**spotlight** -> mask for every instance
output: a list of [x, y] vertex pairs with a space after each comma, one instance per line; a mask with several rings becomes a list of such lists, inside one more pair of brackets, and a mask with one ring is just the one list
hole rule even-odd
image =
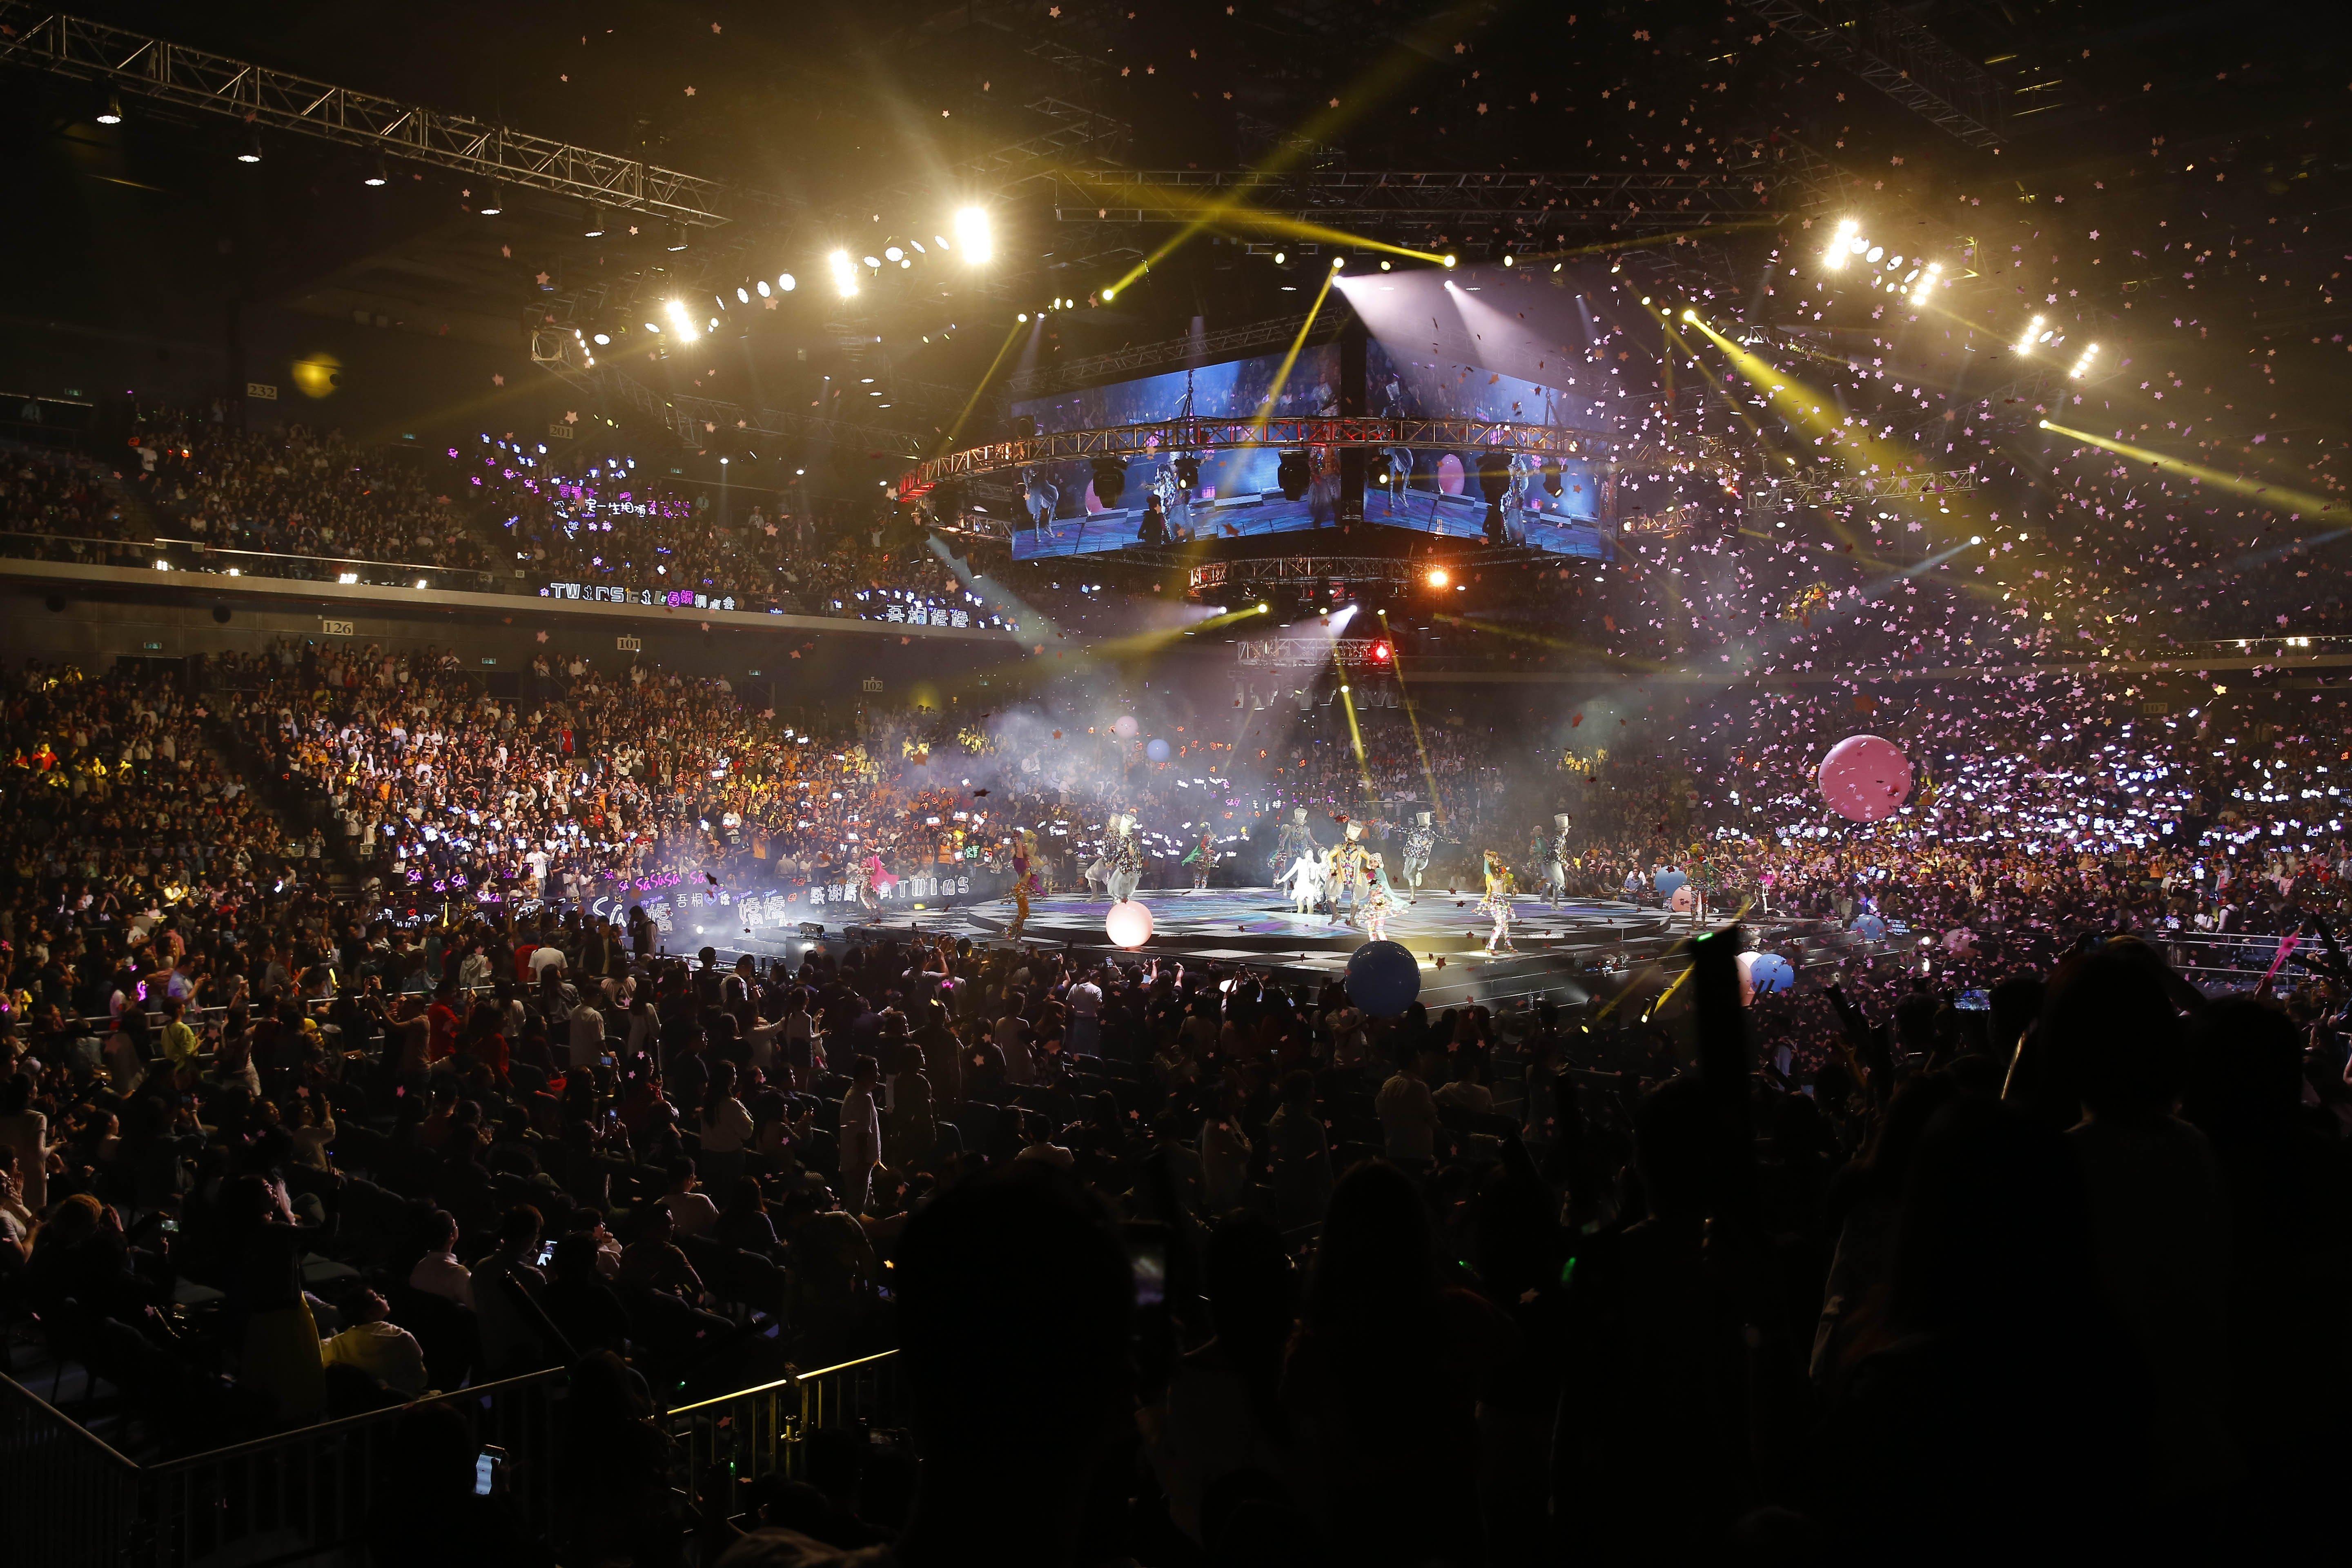
[[900, 247], [893, 245], [887, 247], [883, 253], [885, 258], [889, 261], [896, 262], [902, 260], [906, 255], [905, 250]]
[[1686, 322], [1696, 323], [1698, 320], [1696, 310], [1686, 306], [1682, 313], [1682, 319]]
[[797, 285], [795, 277], [788, 271], [779, 275], [777, 286], [781, 291], [788, 293], [795, 290]]
[[1442, 259], [1444, 267], [1450, 269], [1456, 267], [1458, 258], [1454, 253], [1446, 253]]
[[502, 186], [494, 182], [488, 200], [478, 210], [481, 216], [499, 216], [503, 209], [503, 198]]
[[102, 107], [96, 116], [96, 122], [106, 125], [121, 124], [123, 118], [119, 93], [109, 92]]
[[2092, 343], [2085, 346], [2074, 367], [2069, 372], [2070, 379], [2082, 379], [2090, 368], [2098, 350], [2098, 344]]
[[388, 168], [383, 160], [378, 159], [373, 164], [370, 172], [363, 179], [363, 184], [372, 187], [382, 187], [389, 183]]
[[583, 232], [584, 237], [601, 237], [605, 234], [608, 220], [604, 209], [592, 205], [588, 209], [587, 218]]
[[1932, 290], [1939, 281], [1941, 268], [1939, 263], [1928, 263], [1919, 276], [1916, 286], [1911, 297], [1911, 303], [1915, 305], [1924, 305], [1929, 298]]
[[1277, 266], [1286, 264], [1286, 254], [1281, 251], [1276, 251], [1273, 256], [1273, 260]]
[[1384, 272], [1391, 270], [1392, 265], [1391, 260], [1384, 258], [1380, 263], [1381, 270]]
[[1512, 268], [1515, 264], [1514, 257], [1507, 253], [1502, 258], [1502, 265], [1507, 268]]
[[[747, 289], [740, 286], [735, 290], [737, 302], [740, 304], [748, 304], [751, 295]], [[760, 289], [763, 295], [766, 291], [764, 283]], [[720, 302], [723, 310], [725, 307], [725, 302], [722, 298]]]
[[[957, 244], [961, 247], [967, 265], [982, 265], [992, 258], [992, 234], [991, 218], [986, 209], [979, 206], [967, 206], [955, 213], [953, 226]], [[944, 248], [947, 242], [943, 239], [940, 241]]]
[[685, 251], [688, 247], [688, 231], [683, 224], [671, 224], [667, 247], [669, 251], [674, 253]]
[[1116, 296], [1116, 286], [1106, 286], [1101, 291], [1100, 297], [1106, 302], [1112, 300]]
[[250, 132], [243, 150], [236, 154], [236, 162], [251, 164], [258, 164], [262, 160], [261, 146], [257, 132]]
[[1370, 650], [1370, 657], [1374, 662], [1384, 663], [1388, 661], [1391, 656], [1390, 646], [1384, 642], [1376, 642]]
[[699, 335], [683, 301], [674, 299], [666, 302], [665, 310], [680, 342], [691, 342]]
[[835, 249], [828, 255], [828, 263], [838, 294], [844, 298], [855, 297], [858, 291], [858, 284], [854, 259], [845, 249]]
[[1270, 604], [1262, 601], [1255, 608], [1255, 613], [1265, 614], [1270, 612]]
[[1851, 217], [1841, 221], [1822, 258], [1825, 268], [1831, 270], [1840, 269], [1843, 265], [1858, 228], [1858, 222]]
[[862, 258], [866, 267], [878, 271], [883, 263], [880, 258], [871, 255], [867, 255]]
[[1026, 323], [1030, 318], [1026, 311], [1018, 313], [1017, 321], [1023, 323]]
[[2042, 331], [2044, 320], [2042, 315], [2035, 315], [2016, 345], [2016, 352], [2021, 354], [2031, 353]]
[[1345, 256], [1336, 256], [1332, 258], [1331, 265], [1332, 269], [1336, 271], [1344, 268], [1346, 262]]
[[603, 332], [593, 334], [593, 342], [600, 346], [608, 346], [611, 341], [608, 334]]
[[756, 281], [754, 287], [759, 296], [764, 299], [772, 297], [771, 285], [763, 279]]
[[1450, 573], [1444, 567], [1432, 568], [1427, 576], [1427, 583], [1432, 588], [1444, 589], [1451, 584]]

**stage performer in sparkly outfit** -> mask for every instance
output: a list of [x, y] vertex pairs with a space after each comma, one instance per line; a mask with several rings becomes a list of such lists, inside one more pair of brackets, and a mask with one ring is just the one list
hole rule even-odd
[[1485, 851], [1485, 895], [1477, 907], [1492, 918], [1493, 927], [1486, 950], [1490, 956], [1499, 951], [1516, 952], [1509, 940], [1509, 927], [1516, 888], [1514, 876], [1497, 851]]

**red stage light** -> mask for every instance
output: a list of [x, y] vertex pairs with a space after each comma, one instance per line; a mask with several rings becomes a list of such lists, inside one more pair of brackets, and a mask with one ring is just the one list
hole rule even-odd
[[1391, 654], [1389, 646], [1384, 642], [1373, 644], [1371, 655], [1375, 662], [1386, 662]]

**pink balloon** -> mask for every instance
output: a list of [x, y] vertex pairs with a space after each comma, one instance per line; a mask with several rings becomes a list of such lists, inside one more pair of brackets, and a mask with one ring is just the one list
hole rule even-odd
[[1857, 822], [1874, 822], [1892, 816], [1908, 796], [1913, 774], [1907, 759], [1892, 742], [1873, 734], [1851, 736], [1832, 746], [1821, 762], [1816, 779], [1826, 803], [1840, 815]]
[[1136, 900], [1114, 904], [1107, 913], [1106, 931], [1110, 941], [1118, 948], [1130, 950], [1139, 948], [1150, 940], [1154, 926], [1148, 906]]
[[1460, 458], [1448, 452], [1441, 458], [1437, 466], [1439, 489], [1443, 494], [1458, 495], [1464, 493], [1465, 479], [1465, 468]]

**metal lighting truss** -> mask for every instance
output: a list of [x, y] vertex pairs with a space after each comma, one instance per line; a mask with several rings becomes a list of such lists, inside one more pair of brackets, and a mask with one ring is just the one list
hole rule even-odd
[[925, 461], [908, 472], [898, 484], [902, 498], [919, 496], [944, 480], [1052, 462], [1261, 447], [1349, 447], [1483, 448], [1533, 456], [1603, 458], [1644, 468], [1696, 467], [1706, 460], [1646, 443], [1622, 444], [1605, 433], [1563, 426], [1453, 417], [1313, 416], [1276, 418], [1188, 419], [1059, 432], [980, 445]]
[[42, 69], [189, 110], [215, 114], [257, 127], [299, 133], [606, 207], [640, 212], [685, 225], [714, 228], [742, 216], [742, 208], [778, 206], [778, 200], [630, 158], [534, 135], [509, 127], [368, 94], [11, 0], [0, 2], [0, 62]]
[[1496, 221], [1571, 228], [1604, 222], [1613, 226], [1671, 230], [1725, 217], [1755, 216], [1763, 208], [1755, 179], [1725, 173], [1643, 172], [1424, 172], [1332, 169], [1217, 170], [1067, 169], [1057, 174], [1055, 216], [1068, 223], [1181, 224], [1213, 216], [1244, 227], [1253, 216], [1303, 221], [1354, 229], [1433, 229]]
[[[1098, 378], [1141, 371], [1197, 357], [1204, 364], [1241, 352], [1291, 341], [1310, 318], [1303, 314], [1126, 347], [1119, 350], [1015, 374], [1005, 383], [1008, 395], [1019, 398], [1082, 384]], [[1344, 320], [1344, 312], [1334, 311], [1327, 320], [1328, 331], [1336, 333]]]
[[1804, 43], [1966, 145], [1981, 149], [2000, 146], [2010, 139], [2001, 128], [2000, 83], [1894, 6], [1865, 5], [1854, 17], [1833, 22], [1793, 0], [1740, 0], [1743, 5], [1770, 26]]

